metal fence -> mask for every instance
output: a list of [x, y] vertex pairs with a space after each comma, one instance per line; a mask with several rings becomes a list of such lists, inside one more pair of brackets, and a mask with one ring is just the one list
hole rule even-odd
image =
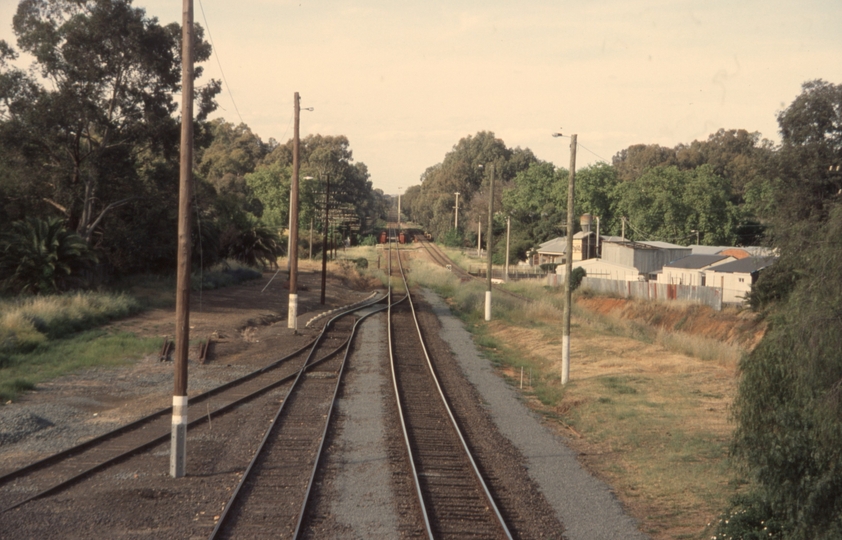
[[[653, 282], [612, 280], [586, 277], [582, 281], [581, 287], [597, 292], [612, 294], [619, 296], [652, 300], [683, 300], [711, 306], [718, 311], [722, 309], [723, 289], [710, 287], [669, 284]], [[559, 286], [564, 283], [563, 276], [555, 274], [548, 274], [548, 286]]]

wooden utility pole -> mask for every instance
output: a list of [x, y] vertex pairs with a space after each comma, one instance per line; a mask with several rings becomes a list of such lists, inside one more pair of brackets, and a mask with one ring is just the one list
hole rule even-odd
[[310, 228], [309, 247], [309, 259], [312, 260], [313, 256], [313, 252], [314, 230], [314, 216], [311, 216]]
[[170, 463], [170, 475], [175, 478], [183, 477], [186, 473], [186, 454], [187, 410], [188, 402], [187, 393], [188, 371], [190, 279], [191, 275], [191, 216], [193, 141], [193, 39], [194, 35], [193, 20], [193, 0], [183, 0], [182, 55], [182, 92], [179, 207], [178, 226], [176, 314], [175, 345], [175, 364]]
[[492, 255], [493, 233], [493, 214], [494, 192], [494, 178], [495, 170], [493, 162], [490, 167], [489, 194], [489, 213], [487, 237], [487, 288], [485, 298], [485, 320], [490, 322], [491, 318], [492, 275]]
[[329, 222], [329, 189], [330, 185], [329, 180], [329, 174], [326, 174], [325, 210], [325, 219], [323, 235], [322, 256], [321, 294], [320, 301], [324, 306], [325, 302], [326, 280], [327, 249], [328, 249], [327, 239]]
[[567, 225], [567, 244], [565, 257], [566, 261], [564, 318], [562, 339], [563, 339], [561, 384], [566, 385], [569, 379], [570, 357], [570, 336], [572, 292], [571, 284], [572, 266], [573, 234], [574, 223], [575, 165], [577, 145], [577, 135], [573, 133], [571, 137], [570, 152], [570, 166], [568, 192]]
[[294, 92], [294, 123], [293, 146], [293, 166], [290, 196], [290, 223], [288, 257], [290, 266], [289, 273], [289, 283], [288, 328], [297, 330], [297, 311], [298, 303], [297, 286], [298, 264], [298, 209], [299, 187], [299, 136], [300, 114], [300, 101], [299, 92]]

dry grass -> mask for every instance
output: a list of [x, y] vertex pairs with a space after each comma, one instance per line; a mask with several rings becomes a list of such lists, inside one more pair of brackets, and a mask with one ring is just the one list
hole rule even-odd
[[480, 347], [517, 388], [524, 373], [523, 397], [565, 435], [587, 468], [610, 484], [644, 531], [657, 539], [700, 538], [733, 493], [726, 452], [732, 429], [728, 421], [728, 408], [736, 391], [736, 368], [744, 343], [751, 343], [756, 327], [746, 322], [747, 337], [730, 333], [730, 341], [675, 330], [675, 326], [692, 330], [711, 328], [714, 336], [720, 327], [733, 326], [731, 317], [744, 317], [739, 314], [712, 314], [693, 306], [670, 306], [671, 313], [663, 313], [664, 306], [636, 306], [637, 311], [648, 310], [664, 319], [666, 326], [624, 317], [614, 306], [615, 298], [587, 298], [588, 309], [576, 304], [571, 334], [570, 383], [563, 388], [560, 383], [562, 301], [560, 289], [545, 288], [542, 281], [511, 284], [512, 290], [537, 300], [525, 306], [496, 296], [492, 323], [481, 321], [482, 302], [465, 300], [481, 298], [483, 289], [464, 284], [453, 289], [436, 270], [414, 262], [418, 278], [447, 297], [453, 308], [462, 315]]

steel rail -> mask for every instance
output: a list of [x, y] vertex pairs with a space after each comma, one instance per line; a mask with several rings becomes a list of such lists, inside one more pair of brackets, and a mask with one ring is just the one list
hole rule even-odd
[[[415, 235], [415, 237], [437, 265], [445, 267], [450, 266], [450, 271], [458, 275], [474, 280], [485, 282], [485, 278], [481, 278], [473, 275], [460, 267], [445, 254], [438, 246], [431, 242], [421, 235]], [[530, 304], [533, 300], [525, 296], [513, 292], [501, 287], [497, 284], [492, 284], [492, 288], [507, 295]]]
[[[302, 366], [296, 373], [289, 391], [278, 409], [255, 452], [254, 456], [246, 468], [211, 533], [208, 540], [217, 538], [225, 524], [227, 519], [251, 473], [259, 459], [266, 444], [272, 435], [280, 417], [289, 401], [289, 397], [295, 389], [303, 373], [310, 368], [323, 362], [344, 348], [346, 349], [346, 357], [355, 333], [358, 321], [353, 325], [351, 334], [345, 342], [326, 356], [312, 363], [310, 361], [317, 349], [318, 344], [330, 326], [336, 321], [354, 311], [366, 308], [380, 301], [380, 300], [356, 308], [339, 313], [326, 322]], [[310, 486], [308, 483], [307, 493], [309, 497]], [[369, 316], [375, 312], [363, 316], [360, 320]], [[311, 482], [315, 474], [315, 470], [311, 475]], [[301, 509], [306, 505], [306, 498]], [[321, 453], [322, 440], [319, 449]], [[330, 422], [328, 417], [326, 425]], [[301, 520], [299, 515], [299, 525]]]
[[356, 328], [363, 321], [372, 315], [383, 311], [389, 308], [388, 304], [362, 316], [354, 323], [340, 368], [337, 378], [337, 382], [325, 422], [316, 456], [306, 490], [292, 539], [298, 539], [304, 521], [311, 492], [317, 471], [321, 461], [325, 441], [327, 437], [327, 433], [331, 420], [339, 389], [342, 383], [342, 378], [344, 374], [344, 369], [350, 352], [352, 341], [356, 334]]
[[[171, 406], [152, 413], [142, 418], [72, 447], [10, 472], [0, 478], [0, 486], [11, 480], [50, 466], [88, 450], [111, 439], [130, 432], [171, 412]], [[166, 441], [171, 435], [167, 433], [142, 443], [89, 467], [66, 479], [1, 510], [0, 514], [40, 498], [59, 492], [92, 474], [144, 450]], [[328, 325], [336, 319], [352, 312], [367, 308], [383, 300], [377, 299], [355, 305], [342, 310], [326, 323], [319, 335], [312, 341], [288, 355], [244, 376], [197, 395], [191, 399], [191, 406], [259, 376], [277, 367], [281, 364], [299, 355], [309, 348], [313, 351], [324, 334]], [[348, 343], [344, 342], [320, 360], [309, 365], [305, 362], [304, 366], [295, 372], [272, 382], [189, 422], [188, 427], [194, 426], [208, 418], [217, 416], [230, 410], [236, 406], [253, 399], [299, 375], [302, 371], [331, 358]]]
[[[398, 247], [398, 263], [402, 279], [407, 292], [408, 303], [411, 309], [417, 333], [430, 373], [455, 431], [459, 439], [466, 456], [471, 464], [473, 471], [496, 518], [506, 537], [512, 539], [512, 535], [477, 465], [453, 413], [436, 374], [421, 331], [416, 312], [400, 257], [400, 251]], [[408, 444], [409, 439], [403, 419], [400, 419], [404, 430], [404, 437]], [[432, 532], [429, 526], [429, 521], [425, 512], [425, 522], [428, 527], [428, 533], [432, 539]], [[393, 366], [393, 379], [397, 396], [398, 388], [394, 373], [394, 360], [392, 360]], [[413, 474], [418, 487], [417, 472], [413, 460]], [[391, 327], [390, 329], [390, 357], [391, 355]], [[401, 410], [399, 403], [397, 408]]]
[[[424, 498], [415, 460], [412, 450], [404, 413], [400, 400], [400, 394], [395, 367], [394, 348], [392, 340], [392, 312], [391, 308], [392, 284], [392, 244], [390, 240], [389, 245], [389, 266], [388, 295], [389, 299], [388, 306], [388, 327], [387, 331], [390, 362], [393, 386], [395, 391], [397, 409], [412, 474], [417, 496], [425, 526], [429, 540], [434, 540], [432, 527]], [[406, 286], [406, 298], [409, 298], [409, 290]], [[395, 250], [399, 259], [400, 255], [399, 250]], [[406, 285], [405, 278], [403, 283]]]

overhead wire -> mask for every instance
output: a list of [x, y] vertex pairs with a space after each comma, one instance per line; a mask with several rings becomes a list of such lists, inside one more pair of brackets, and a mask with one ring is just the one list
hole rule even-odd
[[245, 124], [245, 123], [240, 113], [228, 82], [221, 64], [220, 56], [213, 40], [212, 35], [203, 7], [201, 0], [199, 0], [200, 9], [202, 13], [203, 20], [208, 33], [208, 36], [215, 54], [214, 54], [224, 82], [230, 98], [241, 123]]

